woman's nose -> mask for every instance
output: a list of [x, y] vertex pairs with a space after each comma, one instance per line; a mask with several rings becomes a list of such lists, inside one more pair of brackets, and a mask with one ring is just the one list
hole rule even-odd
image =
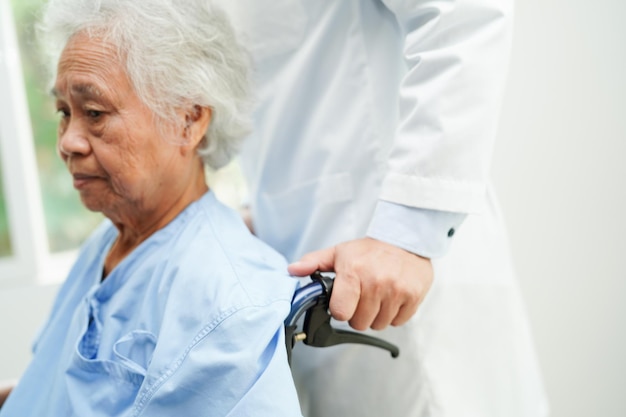
[[70, 156], [84, 156], [89, 154], [91, 150], [90, 144], [87, 138], [85, 130], [81, 128], [80, 123], [72, 121], [70, 121], [65, 129], [61, 129], [59, 132], [58, 141], [58, 149], [59, 153], [63, 159]]

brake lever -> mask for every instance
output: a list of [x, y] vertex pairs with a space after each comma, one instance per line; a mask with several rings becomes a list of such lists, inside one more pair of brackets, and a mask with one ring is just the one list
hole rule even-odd
[[[291, 312], [285, 320], [286, 344], [289, 363], [291, 364], [291, 357], [292, 349], [298, 341], [303, 341], [307, 346], [324, 347], [347, 343], [355, 343], [378, 347], [389, 351], [393, 358], [398, 357], [399, 353], [398, 347], [382, 339], [360, 333], [332, 328], [330, 323], [331, 317], [329, 310], [329, 303], [334, 281], [332, 278], [322, 275], [317, 271], [311, 275], [312, 282], [297, 290], [293, 298]], [[301, 331], [297, 332], [297, 320], [305, 313], [304, 323]]]

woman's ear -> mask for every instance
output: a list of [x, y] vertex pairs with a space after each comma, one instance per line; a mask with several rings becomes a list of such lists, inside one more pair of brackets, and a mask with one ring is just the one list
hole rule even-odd
[[196, 149], [204, 137], [212, 119], [212, 109], [209, 107], [205, 107], [197, 105], [193, 105], [185, 114], [185, 123], [183, 135], [185, 142], [185, 146], [194, 149]]

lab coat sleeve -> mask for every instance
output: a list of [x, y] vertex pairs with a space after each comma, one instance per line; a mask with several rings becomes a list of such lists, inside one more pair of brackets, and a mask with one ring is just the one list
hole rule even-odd
[[286, 301], [269, 305], [244, 308], [227, 317], [213, 328], [209, 326], [197, 335], [195, 343], [173, 366], [140, 400], [138, 410], [134, 415], [157, 417], [186, 416], [301, 416], [300, 409], [286, 354], [283, 319], [290, 307]]
[[483, 205], [488, 173], [503, 91], [510, 50], [513, 6], [511, 0], [383, 0], [384, 4], [395, 16], [404, 36], [403, 55], [408, 70], [401, 82], [399, 97], [399, 121], [388, 161], [388, 171], [383, 181], [380, 200], [411, 207], [462, 213], [480, 212]]
[[381, 200], [377, 205], [375, 213], [368, 230], [367, 236], [393, 245], [418, 255], [428, 258], [437, 258], [447, 254], [452, 238], [465, 218], [467, 214], [417, 208], [391, 203]]

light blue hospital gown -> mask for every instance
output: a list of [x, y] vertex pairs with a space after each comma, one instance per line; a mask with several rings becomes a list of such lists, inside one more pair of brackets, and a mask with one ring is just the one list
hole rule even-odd
[[301, 416], [285, 350], [283, 321], [290, 309], [290, 302], [298, 281], [286, 275], [286, 260], [250, 234], [237, 214], [217, 201], [211, 191], [188, 207], [173, 221], [141, 244], [100, 283], [104, 259], [118, 232], [108, 220], [86, 242], [55, 303], [52, 312], [35, 345], [32, 362], [0, 412], [1, 417], [127, 416], [172, 417], [225, 416]]

